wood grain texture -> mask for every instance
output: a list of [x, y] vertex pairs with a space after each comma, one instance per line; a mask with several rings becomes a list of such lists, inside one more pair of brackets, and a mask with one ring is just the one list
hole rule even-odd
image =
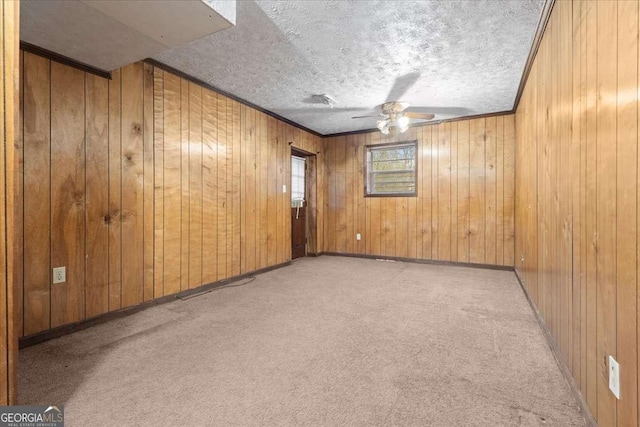
[[23, 211], [14, 209], [15, 203], [21, 201], [15, 197], [20, 195], [20, 155], [15, 142], [21, 136], [17, 128], [20, 122], [18, 113], [20, 106], [18, 81], [20, 61], [20, 53], [18, 48], [19, 36], [19, 2], [3, 0], [0, 4], [0, 45], [2, 49], [3, 66], [0, 70], [0, 96], [2, 100], [0, 108], [0, 136], [3, 148], [0, 154], [0, 190], [4, 194], [0, 206], [0, 269], [3, 273], [0, 278], [0, 304], [3, 308], [0, 318], [0, 389], [0, 405], [17, 404], [17, 382], [18, 344], [17, 340], [18, 324], [16, 317], [19, 311], [15, 309], [15, 304], [18, 300], [18, 293], [14, 290], [20, 275], [16, 270], [22, 267], [18, 262], [22, 256], [16, 256], [15, 235], [13, 226], [21, 224], [23, 220], [16, 220], [15, 216]]
[[216, 261], [217, 245], [216, 226], [217, 222], [215, 196], [217, 192], [216, 144], [217, 136], [216, 123], [211, 119], [215, 116], [217, 109], [217, 97], [215, 93], [204, 90], [202, 96], [202, 108], [204, 113], [202, 117], [202, 177], [203, 185], [202, 212], [202, 279], [204, 283], [215, 282], [217, 275], [217, 265]]
[[154, 181], [155, 177], [154, 172], [154, 69], [150, 64], [144, 63], [143, 79], [143, 261], [143, 301], [151, 301], [154, 297]]
[[[231, 190], [232, 208], [231, 214], [232, 220], [232, 251], [230, 255], [232, 259], [232, 268], [231, 275], [236, 276], [241, 274], [241, 246], [242, 194], [242, 184], [244, 180], [244, 172], [242, 168], [242, 151], [241, 149], [242, 139], [241, 111], [242, 105], [236, 101], [231, 101], [232, 114], [230, 118], [232, 122], [233, 153], [232, 164], [232, 186]], [[278, 214], [283, 225], [288, 217], [284, 210]], [[285, 239], [281, 237], [278, 244], [283, 247]], [[283, 171], [286, 164], [281, 162], [280, 167]], [[284, 159], [284, 152], [279, 155]], [[283, 123], [278, 124], [283, 125]]]
[[[14, 241], [14, 287], [15, 291], [14, 304], [16, 314], [15, 319], [16, 325], [15, 329], [17, 334], [22, 334], [24, 329], [24, 257], [24, 203], [14, 203], [14, 222], [15, 232], [13, 233]], [[24, 92], [18, 88], [19, 96], [19, 102], [17, 106], [18, 122], [16, 132], [15, 152], [16, 170], [14, 192], [16, 200], [24, 200], [24, 113]], [[22, 82], [24, 78], [24, 52], [19, 51], [19, 81]]]
[[[227, 219], [227, 150], [228, 146], [227, 129], [227, 104], [228, 98], [218, 94], [217, 101], [216, 118], [217, 136], [215, 149], [216, 151], [216, 191], [213, 195], [215, 201], [216, 241], [217, 246], [215, 262], [216, 264], [216, 280], [221, 280], [228, 277], [227, 272], [227, 261], [226, 263], [227, 249], [228, 226]], [[257, 248], [261, 248], [260, 243]]]
[[78, 321], [84, 318], [85, 228], [85, 149], [84, 145], [85, 129], [85, 77], [84, 72], [51, 62], [51, 233], [51, 267], [66, 267], [66, 282], [51, 286], [51, 328]]
[[121, 222], [123, 243], [122, 248], [122, 307], [127, 307], [141, 303], [143, 299], [144, 269], [144, 150], [143, 145], [144, 137], [143, 133], [144, 129], [144, 71], [142, 63], [137, 63], [122, 68], [122, 107], [121, 132], [122, 136], [121, 183], [122, 187], [121, 206]]
[[22, 166], [24, 171], [24, 212], [29, 214], [24, 216], [24, 244], [23, 248], [25, 268], [24, 279], [24, 322], [23, 333], [27, 336], [50, 328], [50, 220], [50, 169], [51, 165], [50, 102], [49, 94], [50, 82], [50, 60], [24, 52], [24, 78], [22, 85], [24, 100], [23, 118], [24, 124], [24, 162]]
[[[516, 267], [531, 298], [538, 307], [558, 346], [562, 360], [570, 370], [593, 415], [600, 426], [619, 426], [638, 425], [638, 300], [638, 197], [638, 66], [639, 50], [638, 39], [639, 9], [636, 1], [598, 2], [576, 0], [556, 2], [516, 114]], [[608, 388], [608, 358], [611, 354], [621, 365], [621, 395], [618, 401]]]
[[203, 182], [203, 153], [202, 130], [202, 111], [203, 104], [201, 87], [193, 83], [189, 83], [188, 91], [189, 95], [189, 218], [189, 234], [183, 238], [189, 238], [189, 288], [200, 286], [203, 282]]
[[175, 130], [180, 139], [180, 144], [174, 148], [179, 153], [180, 163], [180, 200], [179, 204], [180, 230], [180, 273], [179, 277], [180, 287], [182, 291], [189, 289], [190, 245], [190, 170], [190, 160], [189, 123], [190, 116], [189, 93], [189, 83], [185, 78], [180, 78], [180, 102], [179, 106], [180, 118], [180, 123], [179, 128]]
[[[295, 146], [317, 156], [314, 204], [323, 203], [324, 162], [322, 140], [185, 79], [142, 62], [113, 71], [110, 81], [29, 53], [24, 53], [21, 118], [25, 130], [16, 147], [24, 147], [17, 173], [24, 177], [24, 189], [17, 197], [26, 210], [18, 212], [24, 243], [20, 244], [25, 274], [20, 290], [24, 295], [21, 335], [30, 335], [58, 326], [228, 278], [290, 260], [290, 149]], [[321, 229], [324, 217], [321, 205], [313, 207], [315, 250], [323, 251]], [[51, 285], [51, 266], [67, 266], [67, 283]]]
[[629, 425], [638, 420], [638, 385], [637, 381], [638, 367], [637, 278], [637, 242], [638, 228], [637, 224], [638, 168], [638, 47], [638, 19], [639, 9], [637, 1], [623, 1], [618, 3], [617, 18], [618, 22], [617, 41], [619, 52], [636, 52], [636, 54], [617, 56], [617, 121], [616, 134], [617, 142], [616, 151], [617, 175], [615, 184], [617, 193], [616, 220], [616, 275], [617, 289], [616, 298], [617, 312], [616, 321], [617, 345], [616, 351], [618, 363], [625, 367], [625, 373], [621, 377], [621, 398], [617, 404], [618, 425]]
[[122, 183], [121, 179], [122, 151], [121, 115], [122, 107], [121, 103], [122, 95], [122, 75], [121, 70], [115, 70], [112, 74], [112, 78], [109, 82], [109, 92], [108, 96], [109, 110], [109, 173], [109, 217], [108, 221], [109, 269], [109, 311], [121, 309], [122, 285], [122, 246], [123, 242], [121, 220]]
[[469, 166], [469, 257], [470, 263], [483, 263], [485, 260], [485, 246], [484, 242], [485, 232], [485, 225], [484, 216], [486, 212], [485, 207], [485, 182], [484, 178], [485, 162], [486, 119], [475, 119], [470, 121], [470, 143]]
[[164, 275], [164, 295], [174, 294], [181, 290], [181, 238], [182, 222], [181, 217], [182, 213], [181, 176], [181, 116], [181, 89], [180, 80], [177, 76], [164, 72], [163, 93], [164, 115], [163, 146], [162, 150], [164, 159], [163, 170], [163, 233], [164, 261], [163, 265]]
[[108, 219], [109, 205], [108, 201], [109, 177], [108, 171], [109, 161], [108, 126], [108, 81], [94, 75], [87, 74], [85, 83], [86, 103], [85, 125], [86, 131], [86, 200], [87, 206], [85, 211], [86, 233], [86, 264], [85, 279], [86, 317], [92, 317], [109, 311], [109, 274], [108, 264], [109, 240]]
[[[382, 138], [379, 132], [342, 137], [325, 138], [324, 142], [326, 178], [324, 238], [325, 251], [479, 263], [502, 265], [507, 262], [513, 263], [514, 183], [507, 183], [513, 176], [515, 129], [513, 115], [489, 119], [464, 120], [412, 129], [405, 134]], [[414, 198], [400, 197], [364, 197], [364, 165], [357, 160], [359, 155], [364, 161], [364, 149], [366, 145], [405, 140], [418, 140], [418, 196]], [[485, 158], [485, 136], [488, 132], [493, 141], [489, 161]], [[502, 177], [501, 198], [497, 197], [497, 176]], [[485, 204], [485, 193], [493, 194], [488, 209]], [[356, 227], [363, 237], [359, 243], [355, 240]], [[497, 233], [498, 212], [503, 232]], [[497, 257], [498, 237], [500, 241], [501, 254]]]
[[154, 298], [158, 298], [164, 295], [164, 70], [154, 69], [153, 92], [153, 151], [154, 155], [153, 160], [153, 207], [154, 211], [153, 224], [153, 247], [154, 253], [153, 264]]

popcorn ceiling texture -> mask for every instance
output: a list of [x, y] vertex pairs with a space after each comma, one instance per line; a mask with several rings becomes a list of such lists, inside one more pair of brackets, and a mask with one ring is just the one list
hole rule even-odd
[[[386, 100], [396, 78], [412, 73], [420, 74], [416, 82], [400, 99], [416, 106], [433, 107], [437, 120], [464, 115], [498, 112], [512, 108], [543, 5], [543, 0], [468, 1], [304, 1], [259, 0], [237, 2], [236, 26], [157, 55], [156, 59], [219, 88], [323, 134], [372, 128], [376, 119], [350, 119], [355, 115], [374, 113], [373, 108]], [[333, 109], [314, 100], [311, 95], [327, 93], [339, 102]], [[455, 111], [437, 110], [444, 107], [466, 109], [465, 114]]]

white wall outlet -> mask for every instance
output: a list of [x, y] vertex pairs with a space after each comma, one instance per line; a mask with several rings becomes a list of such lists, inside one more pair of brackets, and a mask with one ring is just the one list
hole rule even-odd
[[283, 184], [282, 190], [284, 194], [285, 193], [287, 192], [287, 188], [286, 184]]
[[617, 399], [620, 399], [620, 368], [618, 362], [611, 356], [609, 356], [609, 387], [611, 391]]
[[361, 240], [361, 235], [362, 234], [358, 233], [356, 235], [356, 240], [359, 241]]
[[66, 267], [62, 266], [64, 267], [59, 267], [53, 268], [53, 284], [63, 283], [66, 282]]

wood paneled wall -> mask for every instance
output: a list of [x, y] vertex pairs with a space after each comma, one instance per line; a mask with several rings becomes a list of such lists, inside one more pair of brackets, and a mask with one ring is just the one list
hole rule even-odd
[[16, 404], [17, 400], [17, 340], [15, 280], [20, 277], [21, 271], [16, 271], [14, 245], [16, 240], [13, 232], [17, 206], [13, 202], [16, 189], [19, 184], [15, 140], [20, 131], [17, 125], [19, 62], [19, 1], [3, 0], [0, 3], [0, 46], [2, 50], [2, 65], [0, 69], [0, 139], [1, 143], [0, 156], [0, 191], [2, 195], [0, 203], [0, 273], [0, 345], [0, 405]]
[[[581, 392], [600, 426], [638, 426], [638, 343], [638, 212], [638, 113], [639, 6], [637, 1], [556, 1], [516, 114], [517, 142], [516, 181], [516, 267], [528, 293], [537, 306]], [[621, 397], [618, 401], [608, 389], [608, 355], [614, 356], [620, 364]]]
[[[290, 260], [290, 151], [292, 146], [317, 155], [318, 164], [323, 164], [321, 139], [174, 74], [140, 61], [115, 71], [110, 81], [23, 51], [22, 70], [22, 125], [24, 132], [20, 139], [24, 193], [20, 195], [22, 235], [20, 269], [20, 332], [25, 336], [74, 322], [278, 264]], [[52, 267], [67, 266], [67, 283], [52, 285]], [[315, 213], [320, 230], [323, 225], [321, 210]]]
[[[505, 115], [410, 128], [405, 134], [385, 136], [378, 132], [330, 138], [325, 139], [326, 194], [325, 199], [325, 251], [330, 252], [512, 266], [514, 257], [514, 174], [515, 124], [513, 115]], [[417, 197], [364, 197], [364, 151], [366, 145], [417, 140]], [[361, 241], [356, 240], [356, 233], [361, 233]]]

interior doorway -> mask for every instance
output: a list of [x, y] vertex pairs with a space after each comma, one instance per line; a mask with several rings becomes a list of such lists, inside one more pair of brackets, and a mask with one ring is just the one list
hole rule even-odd
[[316, 158], [314, 154], [303, 151], [292, 147], [291, 154], [291, 181], [290, 185], [291, 191], [291, 240], [292, 260], [310, 255], [316, 254], [317, 213], [316, 180]]
[[291, 159], [291, 237], [292, 259], [296, 259], [306, 256], [306, 245], [307, 241], [306, 228], [306, 209], [308, 202], [306, 194], [306, 168], [307, 170], [306, 158], [298, 155], [292, 154]]

